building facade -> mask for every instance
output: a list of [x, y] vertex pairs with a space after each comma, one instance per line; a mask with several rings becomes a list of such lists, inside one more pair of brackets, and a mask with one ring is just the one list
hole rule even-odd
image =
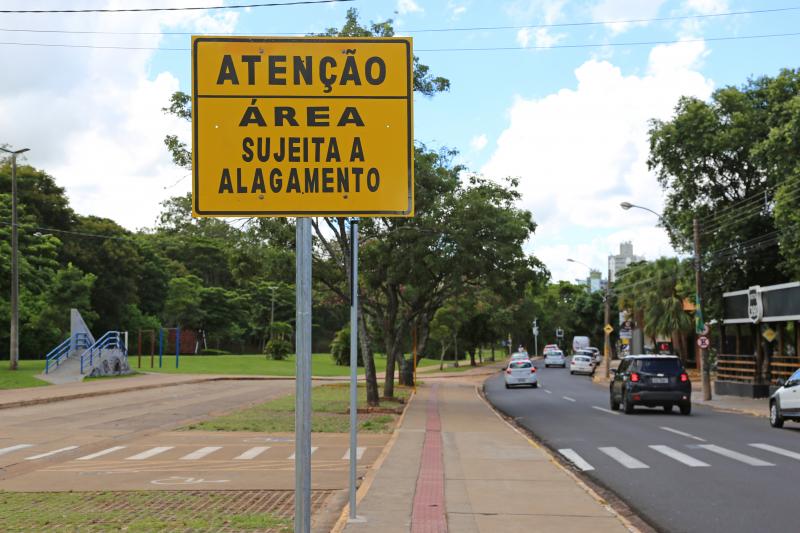
[[631, 241], [626, 241], [619, 244], [619, 254], [608, 256], [608, 267], [610, 279], [611, 282], [615, 281], [618, 274], [628, 266], [633, 263], [646, 260], [643, 256], [638, 256], [633, 253], [633, 246]]

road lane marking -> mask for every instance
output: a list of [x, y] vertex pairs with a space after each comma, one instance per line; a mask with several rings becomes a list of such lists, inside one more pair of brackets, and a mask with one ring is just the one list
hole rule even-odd
[[[312, 454], [319, 448], [317, 447], [311, 447], [310, 455], [314, 455]], [[290, 460], [296, 459], [295, 458], [295, 453], [293, 453], [287, 458]]]
[[643, 463], [619, 449], [615, 447], [600, 447], [599, 450], [629, 469], [646, 469], [650, 467], [647, 464]]
[[578, 468], [583, 471], [587, 471], [594, 470], [594, 467], [586, 461], [578, 454], [572, 449], [566, 448], [568, 449], [559, 449], [558, 451], [568, 460]]
[[597, 406], [592, 406], [592, 408], [609, 414], [615, 415], [619, 415], [621, 413], [613, 411], [609, 409], [604, 408]]
[[34, 446], [31, 444], [18, 444], [20, 445], [16, 445], [4, 448], [0, 448], [0, 455], [4, 455], [19, 450], [31, 447]]
[[70, 446], [40, 454], [24, 458], [27, 460], [35, 460], [43, 458], [74, 449], [78, 448], [78, 446]]
[[197, 450], [180, 458], [180, 460], [198, 460], [209, 455], [222, 448], [219, 446], [210, 446], [208, 447], [204, 447]]
[[690, 467], [709, 467], [710, 465], [672, 448], [664, 445], [649, 445], [650, 448], [669, 457]]
[[676, 434], [696, 440], [702, 442], [706, 442], [706, 440], [702, 438], [692, 435], [692, 434], [677, 430], [669, 427], [661, 426], [660, 429]]
[[547, 389], [542, 389], [546, 392], [544, 393], [551, 394], [553, 393], [551, 391]]
[[753, 466], [776, 466], [772, 463], [770, 463], [757, 458], [753, 457], [725, 448], [716, 445], [709, 444], [705, 445], [698, 445], [698, 447], [738, 461]]
[[265, 446], [260, 446], [258, 447], [254, 447], [244, 452], [238, 456], [233, 459], [237, 460], [251, 460], [264, 452], [271, 447]]
[[75, 460], [82, 461], [91, 460], [95, 458], [103, 456], [125, 448], [125, 446], [116, 446], [85, 456], [81, 457]]
[[568, 401], [572, 402], [576, 402], [577, 401], [573, 398], [566, 396], [562, 396], [562, 398]]
[[[357, 461], [361, 459], [366, 449], [365, 447], [357, 447], [356, 449], [356, 453]], [[348, 448], [344, 455], [343, 454], [342, 460], [348, 460], [350, 456], [350, 448]]]
[[797, 460], [800, 460], [800, 453], [795, 452], [774, 446], [766, 444], [758, 443], [753, 443], [748, 445], [749, 446], [772, 452], [777, 454]]
[[173, 446], [165, 446], [163, 447], [155, 447], [135, 455], [126, 458], [126, 460], [144, 460], [167, 451], [174, 448]]

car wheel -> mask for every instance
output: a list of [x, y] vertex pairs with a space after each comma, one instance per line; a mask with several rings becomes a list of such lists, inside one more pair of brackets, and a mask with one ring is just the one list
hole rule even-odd
[[673, 409], [673, 404], [666, 404], [662, 406], [664, 407], [663, 408], [666, 413], [671, 413]]
[[691, 414], [691, 402], [684, 402], [679, 405], [680, 411], [681, 414], [686, 416]]
[[632, 414], [634, 411], [634, 406], [633, 402], [628, 394], [625, 394], [623, 398], [623, 405], [625, 414]]
[[570, 370], [570, 374], [573, 375], [574, 375], [574, 371]]
[[533, 383], [532, 386], [532, 388], [538, 388], [538, 381], [537, 383]]
[[510, 389], [510, 385], [507, 383], [506, 382], [505, 387], [506, 389]]
[[769, 417], [770, 421], [770, 425], [775, 428], [782, 428], [784, 423], [784, 419], [781, 413], [780, 408], [777, 401], [773, 401], [770, 405], [770, 415]]
[[610, 409], [613, 411], [619, 411], [620, 405], [619, 407], [619, 402], [615, 401], [614, 397], [612, 392], [612, 394], [610, 394]]

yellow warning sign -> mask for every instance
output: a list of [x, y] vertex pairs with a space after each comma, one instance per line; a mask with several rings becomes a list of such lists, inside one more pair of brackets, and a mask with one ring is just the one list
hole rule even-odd
[[412, 43], [410, 38], [283, 38], [194, 36], [192, 42], [193, 118], [193, 215], [198, 216], [413, 216], [413, 202]]
[[604, 328], [604, 332], [607, 334], [611, 334], [614, 330], [613, 326], [609, 325], [611, 324], [606, 324]]

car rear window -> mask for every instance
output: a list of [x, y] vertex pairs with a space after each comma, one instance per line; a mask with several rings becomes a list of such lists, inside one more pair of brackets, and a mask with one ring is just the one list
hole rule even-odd
[[590, 358], [589, 357], [581, 356], [574, 356], [573, 359], [574, 360], [582, 362], [586, 362], [590, 360]]
[[509, 366], [511, 368], [529, 368], [533, 365], [528, 361], [512, 361]]
[[637, 370], [648, 373], [677, 374], [683, 370], [679, 360], [675, 358], [654, 359], [641, 359], [637, 361]]

